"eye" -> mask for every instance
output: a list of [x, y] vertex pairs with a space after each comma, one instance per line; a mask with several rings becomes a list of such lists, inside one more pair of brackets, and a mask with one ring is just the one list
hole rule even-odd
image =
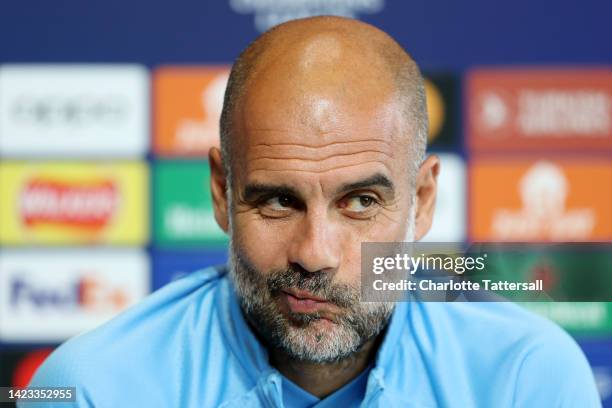
[[358, 196], [353, 196], [346, 199], [343, 206], [346, 210], [357, 213], [362, 213], [367, 211], [372, 208], [378, 204], [378, 200], [374, 197], [370, 195], [356, 195]]
[[267, 199], [263, 202], [263, 207], [270, 210], [277, 211], [285, 211], [291, 208], [295, 207], [296, 201], [293, 197], [286, 195], [277, 195], [279, 196], [274, 196]]

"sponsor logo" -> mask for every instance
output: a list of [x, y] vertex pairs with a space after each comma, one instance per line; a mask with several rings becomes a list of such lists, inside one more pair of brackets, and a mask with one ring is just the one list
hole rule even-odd
[[426, 78], [425, 81], [425, 86], [427, 106], [427, 110], [429, 121], [429, 125], [428, 142], [432, 142], [438, 135], [444, 122], [445, 111], [444, 100], [437, 86], [430, 80]]
[[219, 146], [219, 121], [222, 109], [224, 94], [229, 74], [229, 67], [168, 67], [157, 70], [154, 76], [155, 135], [154, 148], [156, 154], [164, 156], [198, 155], [206, 157], [211, 146]]
[[7, 341], [60, 341], [70, 336], [92, 328], [107, 320], [145, 296], [149, 289], [149, 279], [148, 260], [145, 254], [137, 250], [119, 250], [102, 249], [98, 250], [7, 250], [0, 255], [0, 337]]
[[0, 164], [0, 226], [0, 243], [11, 244], [81, 244], [100, 243], [140, 245], [146, 242], [148, 233], [148, 201], [147, 168], [143, 163], [137, 162], [88, 164], [67, 162], [47, 163], [4, 162]]
[[493, 214], [492, 225], [493, 234], [501, 239], [525, 236], [535, 236], [540, 233], [546, 234], [552, 238], [585, 239], [593, 232], [597, 216], [592, 208], [578, 208], [570, 209], [566, 208], [566, 203], [568, 191], [568, 181], [563, 171], [559, 166], [547, 161], [539, 161], [529, 168], [520, 180], [518, 190], [522, 203], [522, 207], [516, 210], [505, 208], [496, 209]]
[[30, 227], [34, 227], [39, 224], [50, 224], [63, 225], [70, 227], [100, 230], [110, 223], [119, 205], [119, 192], [113, 180], [105, 180], [81, 184], [64, 182], [40, 178], [27, 181], [21, 193], [20, 200], [21, 204], [20, 209], [23, 222]]
[[36, 371], [44, 362], [48, 356], [52, 353], [53, 349], [49, 348], [39, 349], [33, 350], [25, 354], [17, 363], [14, 370], [12, 386], [17, 387], [26, 387], [30, 382]]
[[431, 149], [452, 147], [456, 145], [457, 131], [457, 109], [456, 105], [457, 99], [458, 82], [456, 77], [452, 74], [440, 73], [425, 73], [425, 88], [429, 123], [428, 146]]
[[481, 149], [497, 149], [501, 150], [533, 148], [552, 149], [589, 149], [612, 148], [612, 70], [481, 70], [473, 72], [468, 78], [467, 86], [468, 114], [468, 137], [472, 148]]
[[465, 179], [465, 165], [463, 161], [459, 156], [451, 154], [438, 154], [441, 162], [440, 173], [438, 177], [438, 188], [436, 200], [436, 205], [431, 229], [422, 241], [425, 242], [462, 242], [465, 237], [466, 202]]
[[157, 162], [154, 171], [154, 241], [158, 244], [165, 245], [188, 244], [192, 245], [225, 244], [227, 240], [225, 233], [220, 229], [215, 220], [209, 188], [210, 182], [210, 173], [208, 164], [204, 162], [182, 162]]
[[37, 96], [25, 96], [14, 99], [11, 109], [12, 117], [15, 123], [26, 126], [35, 126], [42, 129], [49, 126], [68, 127], [78, 127], [83, 128], [95, 126], [115, 126], [122, 125], [128, 119], [129, 109], [125, 100], [118, 96], [102, 96], [97, 98], [90, 96], [68, 96], [41, 95]]
[[128, 304], [128, 293], [120, 286], [114, 286], [96, 276], [95, 272], [82, 271], [76, 271], [77, 275], [73, 282], [59, 288], [51, 288], [42, 283], [32, 281], [24, 277], [16, 276], [10, 282], [10, 306], [15, 310], [23, 306], [39, 308], [77, 309], [81, 308], [95, 310], [109, 309], [113, 311], [120, 311]]
[[[536, 91], [523, 89], [519, 92], [514, 113], [516, 117], [515, 125], [520, 132], [528, 137], [545, 136], [552, 136], [564, 133], [572, 133], [586, 135], [593, 134], [607, 135], [610, 131], [610, 118], [609, 111], [612, 104], [612, 97], [603, 91], [561, 91], [557, 90], [545, 91]], [[488, 132], [489, 137], [499, 136], [495, 131], [511, 131], [511, 116], [513, 101], [501, 91], [487, 91], [481, 95], [477, 109], [477, 124]]]
[[478, 97], [476, 122], [483, 130], [488, 132], [488, 137], [498, 137], [509, 131], [510, 117], [510, 107], [511, 103], [508, 97], [504, 95], [503, 91], [485, 91]]
[[255, 13], [255, 25], [256, 29], [262, 32], [276, 25], [293, 19], [319, 15], [332, 15], [356, 18], [358, 14], [364, 13], [371, 14], [380, 12], [384, 7], [384, 0], [277, 0], [273, 1], [267, 0], [230, 0], [229, 2], [232, 9], [237, 13], [246, 14]]
[[[490, 245], [480, 244], [475, 246], [480, 251], [488, 251], [487, 272], [499, 279], [524, 282], [540, 282], [542, 289], [546, 292], [544, 297], [537, 295], [533, 300], [540, 301], [555, 301], [560, 302], [569, 301], [584, 302], [607, 301], [612, 299], [612, 276], [609, 272], [612, 259], [612, 245], [601, 243], [556, 243], [548, 245], [543, 244], [525, 243], [521, 244], [513, 243], [507, 244], [495, 243]], [[596, 308], [592, 308], [584, 311], [593, 313], [589, 316], [581, 316], [586, 322], [591, 318], [598, 319], [597, 313], [606, 312]]]
[[0, 155], [17, 158], [30, 157], [74, 157], [79, 156], [134, 157], [143, 156], [148, 147], [148, 73], [143, 67], [129, 65], [5, 65], [0, 68], [0, 134], [4, 135], [0, 141]]
[[191, 237], [207, 232], [216, 233], [219, 228], [209, 208], [202, 206], [198, 207], [194, 207], [184, 204], [178, 203], [169, 206], [164, 220], [167, 231], [174, 236]]
[[[577, 241], [606, 240], [612, 238], [612, 215], [609, 210], [612, 206], [612, 166], [607, 163], [586, 162], [581, 163], [540, 160], [534, 162], [520, 161], [513, 162], [487, 161], [476, 160], [471, 170], [472, 189], [471, 200], [472, 239], [476, 241]], [[591, 182], [596, 179], [600, 188], [593, 189]]]

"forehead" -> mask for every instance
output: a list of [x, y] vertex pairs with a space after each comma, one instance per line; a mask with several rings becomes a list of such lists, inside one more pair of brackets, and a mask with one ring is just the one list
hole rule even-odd
[[[284, 66], [264, 67], [249, 84], [235, 117], [234, 127], [233, 162], [240, 162], [239, 171], [250, 180], [266, 181], [282, 178], [291, 183], [307, 179], [332, 181], [374, 172], [383, 173], [390, 177], [403, 171], [407, 146], [399, 103], [389, 77], [358, 66], [347, 70], [345, 63], [328, 65], [329, 60], [321, 66], [313, 67], [316, 61], [311, 52], [306, 52], [303, 58], [290, 61]], [[328, 50], [334, 60], [343, 57], [331, 43]]]
[[234, 161], [240, 161], [241, 175], [244, 183], [253, 182], [290, 184], [302, 189], [311, 189], [318, 185], [323, 190], [333, 191], [339, 184], [358, 181], [376, 174], [383, 174], [392, 180], [405, 174], [405, 147], [398, 144], [396, 113], [391, 105], [383, 105], [366, 112], [338, 111], [334, 103], [322, 98], [307, 109], [308, 121], [301, 117], [305, 113], [281, 115], [257, 115], [255, 120], [244, 120], [243, 144], [235, 151]]

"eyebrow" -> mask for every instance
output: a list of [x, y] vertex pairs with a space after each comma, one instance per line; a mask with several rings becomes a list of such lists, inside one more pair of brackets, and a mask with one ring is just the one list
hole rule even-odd
[[[286, 195], [301, 198], [301, 194], [296, 189], [289, 185], [282, 184], [278, 185], [274, 184], [254, 183], [250, 183], [245, 186], [243, 193], [243, 199], [246, 201], [254, 201], [263, 196], [273, 196]], [[395, 192], [395, 187], [393, 183], [388, 177], [381, 173], [378, 173], [359, 181], [343, 184], [336, 190], [335, 194], [341, 194], [356, 190], [374, 187], [382, 187], [387, 190], [393, 196]]]
[[345, 184], [339, 187], [336, 191], [337, 194], [349, 192], [355, 190], [363, 189], [373, 187], [382, 187], [389, 191], [393, 196], [395, 192], [395, 187], [392, 181], [388, 177], [381, 173], [377, 173], [367, 178], [354, 182]]
[[245, 186], [243, 193], [243, 199], [246, 201], [253, 201], [263, 196], [275, 196], [284, 195], [296, 197], [300, 197], [299, 192], [294, 188], [288, 185], [275, 185], [259, 183], [252, 183]]

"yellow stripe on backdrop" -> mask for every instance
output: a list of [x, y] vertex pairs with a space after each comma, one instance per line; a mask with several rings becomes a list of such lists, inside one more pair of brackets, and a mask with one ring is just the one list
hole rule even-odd
[[149, 195], [148, 168], [144, 162], [129, 162], [8, 162], [0, 163], [0, 244], [11, 245], [115, 244], [120, 245], [144, 245], [149, 239]]

